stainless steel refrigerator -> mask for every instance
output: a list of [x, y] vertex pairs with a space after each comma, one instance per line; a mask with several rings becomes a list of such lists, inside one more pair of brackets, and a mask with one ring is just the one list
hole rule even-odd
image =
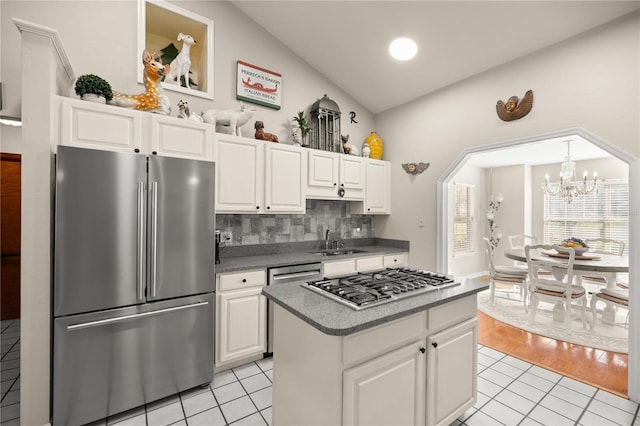
[[214, 217], [214, 164], [208, 162], [59, 146], [56, 162], [53, 309], [52, 384], [52, 425], [81, 424], [103, 418], [211, 381], [213, 377], [215, 228]]

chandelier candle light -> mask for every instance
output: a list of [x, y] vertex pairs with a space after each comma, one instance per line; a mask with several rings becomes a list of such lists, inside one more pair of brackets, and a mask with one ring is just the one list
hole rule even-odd
[[594, 171], [592, 180], [588, 182], [588, 174], [586, 170], [581, 181], [575, 180], [575, 169], [576, 163], [570, 159], [570, 141], [566, 141], [567, 145], [567, 155], [561, 165], [560, 178], [559, 182], [550, 183], [548, 174], [545, 175], [545, 179], [542, 185], [542, 191], [547, 195], [563, 197], [567, 205], [571, 203], [576, 196], [589, 194], [597, 189], [597, 173]]

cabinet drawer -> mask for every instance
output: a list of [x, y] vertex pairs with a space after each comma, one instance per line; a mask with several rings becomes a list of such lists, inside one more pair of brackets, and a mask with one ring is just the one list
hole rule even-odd
[[427, 313], [427, 326], [430, 332], [433, 332], [461, 322], [466, 319], [473, 318], [477, 313], [477, 295], [472, 295], [452, 302], [437, 306], [428, 310]]
[[234, 273], [228, 273], [218, 274], [217, 291], [224, 291], [243, 288], [247, 288], [266, 285], [266, 270], [253, 270], [251, 271], [246, 271]]
[[408, 256], [407, 253], [396, 253], [398, 254], [388, 255], [384, 255], [384, 267], [387, 268], [400, 267], [407, 266], [407, 260]]
[[338, 276], [343, 275], [352, 274], [356, 272], [356, 264], [354, 259], [346, 259], [346, 260], [327, 262], [323, 263], [323, 275], [325, 278]]
[[417, 339], [423, 330], [422, 325], [424, 322], [424, 313], [419, 313], [387, 323], [349, 336], [345, 336], [343, 348], [343, 363], [347, 365], [367, 359], [388, 351], [399, 345], [408, 341]]
[[356, 268], [358, 272], [362, 272], [375, 270], [379, 270], [384, 268], [383, 256], [376, 256], [372, 257], [356, 258]]

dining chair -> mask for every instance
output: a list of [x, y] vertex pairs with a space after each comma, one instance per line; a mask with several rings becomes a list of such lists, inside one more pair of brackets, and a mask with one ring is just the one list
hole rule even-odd
[[590, 307], [592, 314], [591, 330], [595, 329], [596, 317], [596, 306], [599, 300], [603, 302], [607, 305], [603, 311], [603, 323], [608, 308], [614, 308], [613, 313], [613, 318], [610, 318], [610, 322], [615, 322], [615, 307], [621, 307], [627, 310], [627, 319], [624, 326], [628, 326], [629, 310], [629, 289], [611, 288], [603, 288], [597, 293], [593, 293], [590, 303]]
[[[558, 319], [556, 315], [560, 306], [563, 311], [563, 320], [569, 333], [571, 326], [571, 312], [574, 302], [581, 302], [582, 319], [583, 327], [586, 328], [585, 312], [586, 308], [586, 292], [583, 287], [573, 284], [575, 254], [574, 249], [548, 245], [525, 246], [525, 254], [529, 268], [530, 298], [530, 306], [531, 311], [529, 322], [533, 324], [540, 300], [550, 301], [556, 304], [554, 311], [554, 319]], [[551, 251], [555, 250], [560, 254], [565, 253], [567, 257], [563, 258], [554, 257], [554, 259], [535, 256], [539, 251]], [[549, 271], [552, 273], [542, 275], [540, 271]]]
[[589, 248], [589, 253], [594, 253], [611, 254], [621, 256], [623, 255], [625, 247], [625, 242], [620, 240], [609, 239], [603, 238], [597, 238], [593, 239], [585, 239], [585, 242]]
[[[611, 254], [619, 256], [623, 255], [625, 247], [625, 242], [618, 240], [602, 238], [596, 238], [594, 239], [585, 239], [585, 242], [589, 248], [589, 253], [600, 254]], [[606, 286], [607, 282], [604, 277], [597, 274], [590, 274], [581, 276], [583, 284], [585, 280], [589, 283], [594, 283]]]
[[489, 263], [490, 289], [490, 302], [494, 304], [496, 287], [496, 282], [499, 282], [511, 285], [515, 285], [519, 287], [525, 313], [527, 313], [528, 285], [527, 280], [528, 270], [521, 267], [501, 265], [495, 265], [493, 257], [493, 248], [488, 237], [483, 237], [486, 252]]
[[511, 249], [523, 249], [527, 245], [537, 245], [537, 237], [524, 234], [515, 234], [508, 237]]

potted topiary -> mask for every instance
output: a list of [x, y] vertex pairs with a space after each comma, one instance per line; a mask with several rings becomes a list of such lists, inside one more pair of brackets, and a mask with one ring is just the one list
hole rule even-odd
[[104, 103], [109, 102], [113, 97], [112, 89], [109, 83], [97, 75], [88, 74], [86, 75], [82, 75], [77, 78], [75, 85], [75, 93], [80, 96], [83, 100], [87, 100], [95, 102]]
[[304, 116], [304, 111], [299, 111], [297, 116], [294, 116], [293, 119], [297, 124], [299, 128], [301, 133], [302, 140], [301, 142], [302, 146], [309, 146], [309, 140], [308, 135], [311, 129], [308, 124]]

